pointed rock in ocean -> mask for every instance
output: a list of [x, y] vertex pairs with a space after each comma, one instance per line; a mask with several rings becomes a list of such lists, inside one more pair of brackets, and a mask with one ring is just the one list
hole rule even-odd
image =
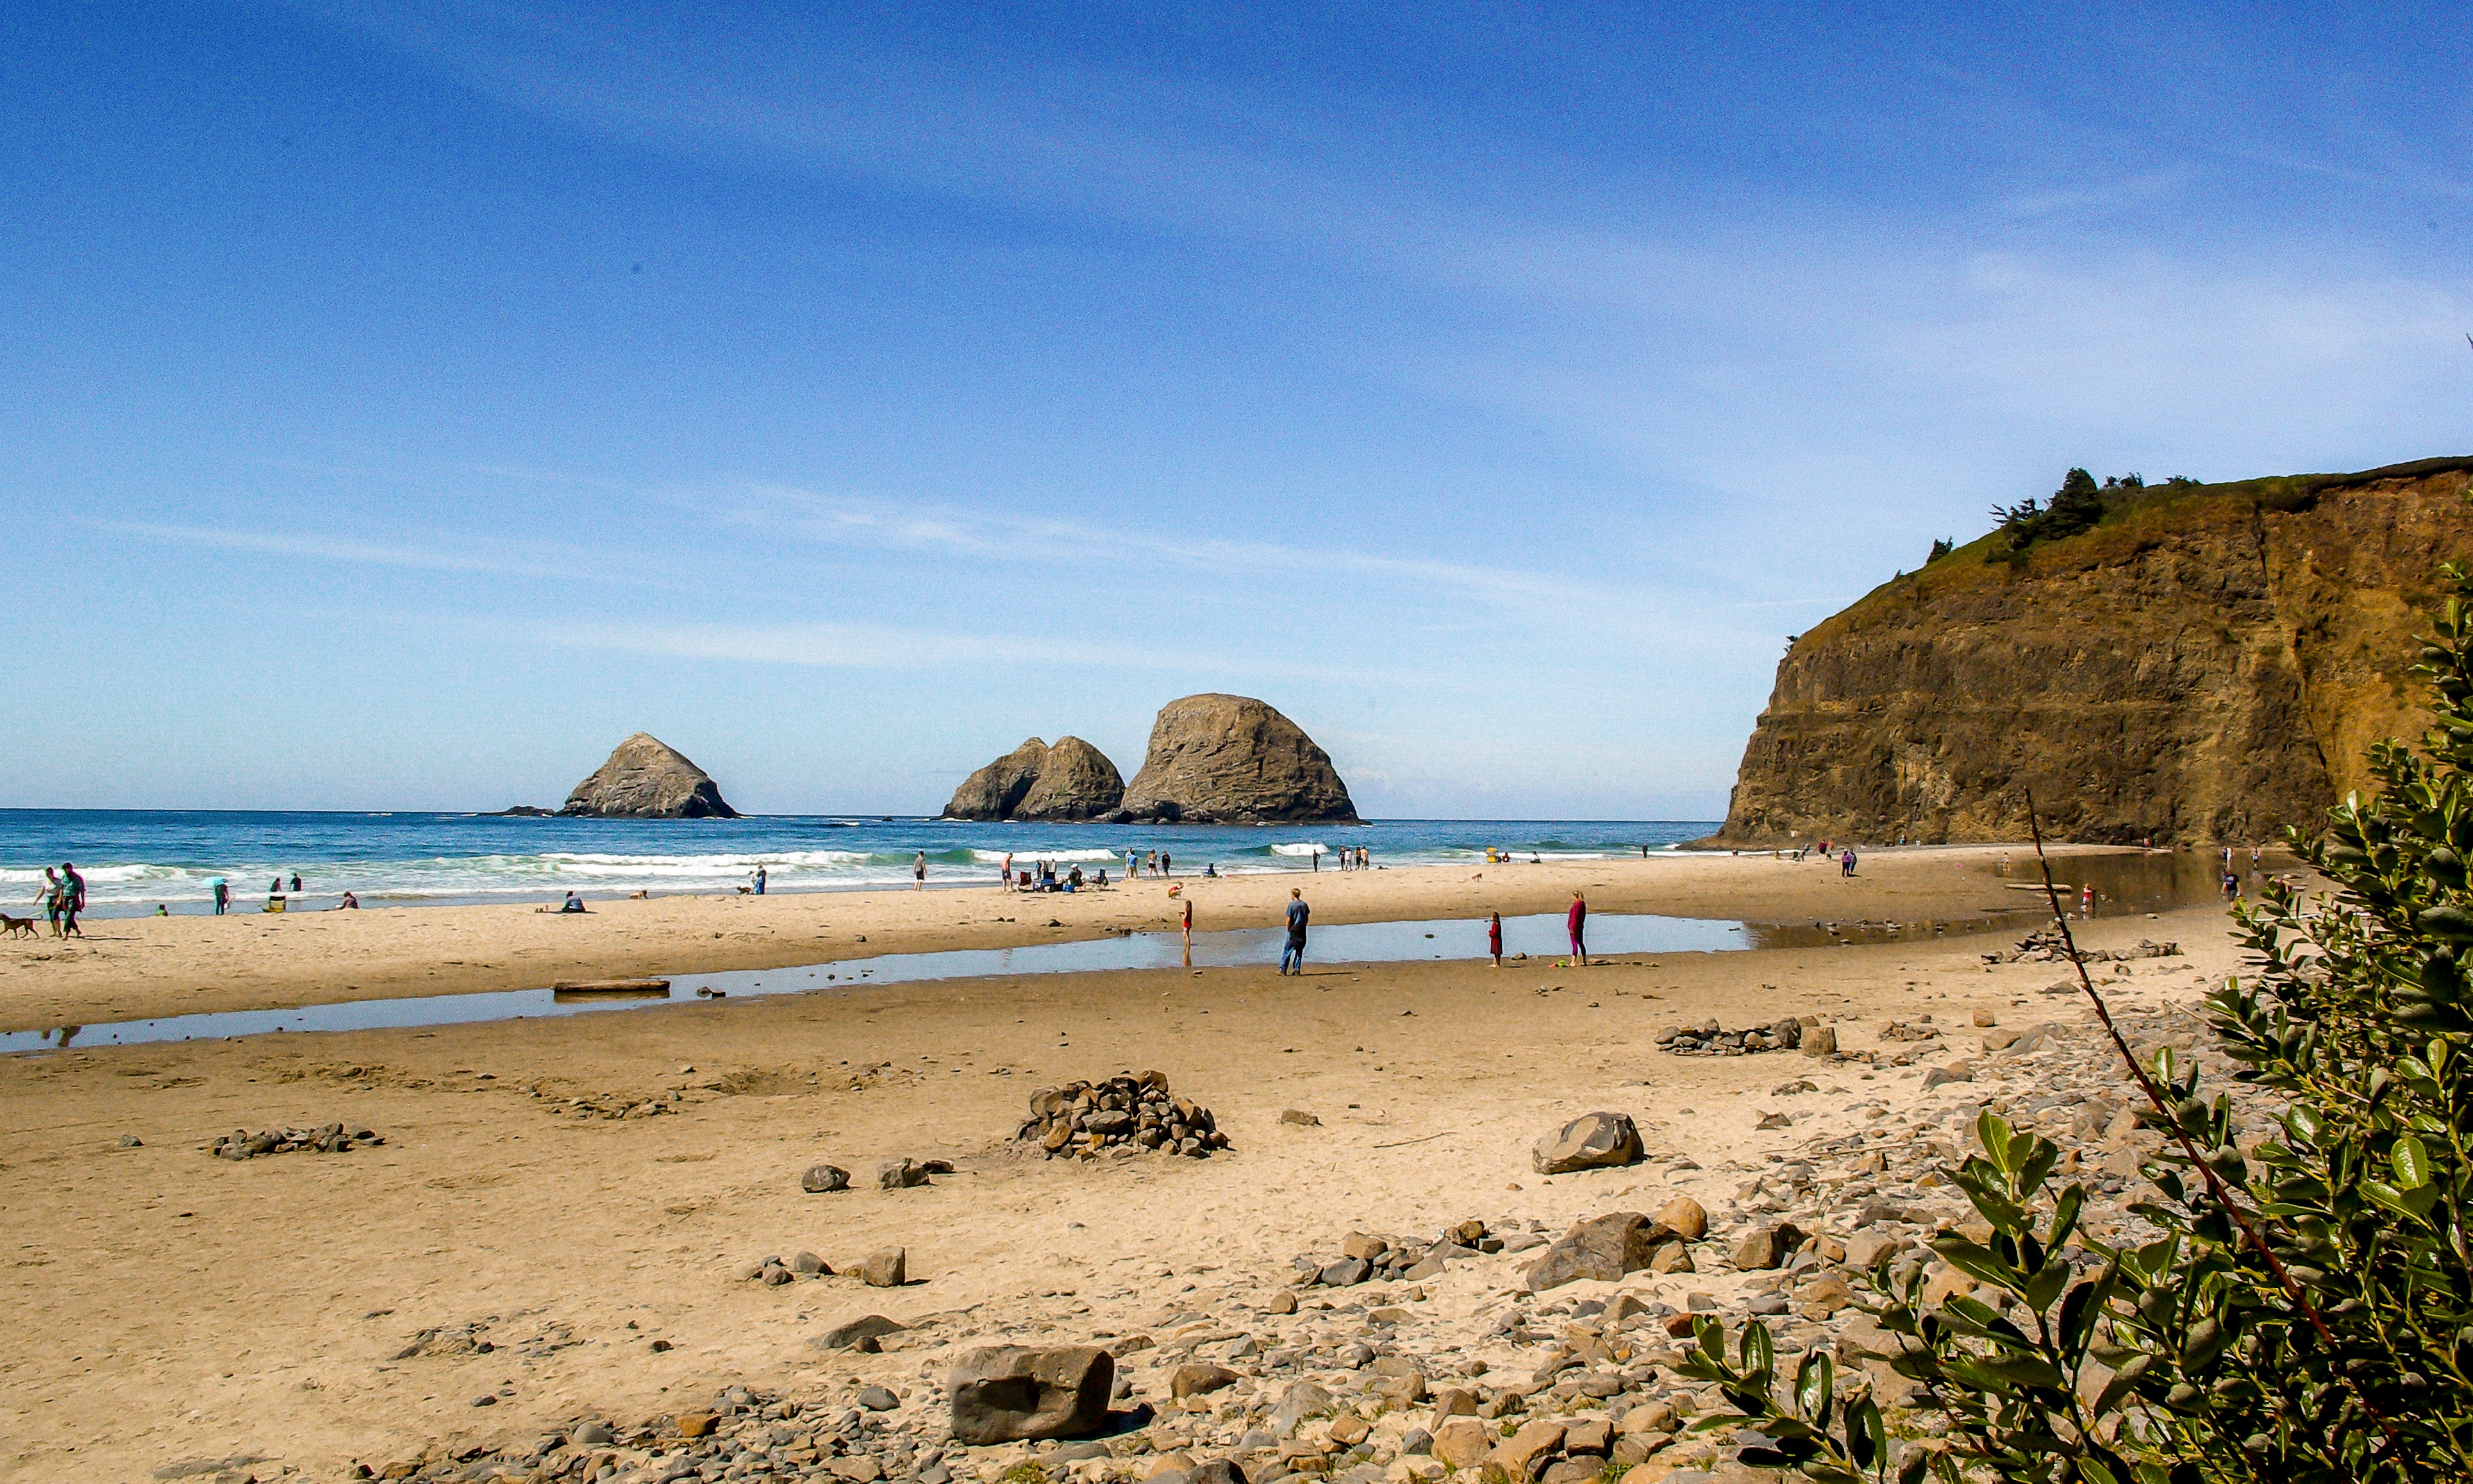
[[1327, 754], [1289, 719], [1261, 700], [1219, 694], [1202, 694], [1171, 702], [1158, 714], [1143, 767], [1126, 790], [1116, 819], [1195, 823], [1356, 823], [1358, 819], [1349, 793]]
[[647, 733], [638, 732], [620, 743], [602, 766], [576, 786], [560, 811], [562, 815], [612, 818], [683, 819], [687, 818], [738, 818], [737, 812], [723, 800], [714, 781], [689, 759]]
[[997, 820], [1084, 821], [1107, 818], [1117, 810], [1125, 787], [1120, 773], [1111, 761], [1089, 743], [1068, 734], [1051, 747], [1036, 736], [973, 774], [957, 790], [944, 814], [948, 819]]

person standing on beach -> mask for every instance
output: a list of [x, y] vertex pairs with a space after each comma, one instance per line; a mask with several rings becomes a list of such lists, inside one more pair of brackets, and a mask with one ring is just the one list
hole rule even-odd
[[60, 930], [61, 936], [83, 936], [76, 920], [86, 904], [85, 881], [76, 871], [72, 863], [64, 861], [60, 868]]
[[916, 889], [923, 890], [926, 879], [927, 864], [924, 850], [917, 851], [914, 862], [914, 874]]
[[761, 897], [766, 894], [768, 877], [766, 867], [760, 863], [753, 874], [754, 895]]
[[1291, 900], [1286, 909], [1287, 937], [1281, 960], [1280, 973], [1302, 975], [1302, 966], [1307, 944], [1309, 908], [1302, 899], [1302, 889], [1291, 888]]
[[1842, 878], [1851, 878], [1856, 874], [1857, 856], [1852, 848], [1847, 848], [1840, 857]]
[[1499, 969], [1502, 965], [1502, 925], [1499, 911], [1489, 914], [1487, 926], [1488, 948], [1492, 961], [1492, 967]]
[[1004, 890], [1015, 891], [1013, 859], [1013, 853], [1009, 851], [1004, 855], [1001, 867], [1001, 884]]
[[1575, 889], [1573, 893], [1573, 900], [1567, 914], [1567, 923], [1573, 968], [1586, 967], [1586, 951], [1584, 942], [1584, 934], [1587, 907], [1582, 892]]
[[210, 878], [209, 883], [212, 895], [214, 915], [221, 916], [227, 913], [229, 896], [229, 888], [226, 878], [219, 875]]
[[60, 920], [60, 915], [61, 888], [55, 868], [45, 867], [42, 885], [36, 899], [42, 906], [52, 936], [57, 937], [61, 935]]
[[300, 876], [296, 871], [291, 877], [291, 894], [298, 895], [302, 891], [302, 881]]
[[1193, 926], [1193, 904], [1191, 898], [1188, 898], [1183, 904], [1182, 922], [1184, 956], [1184, 968], [1191, 968], [1191, 945]]
[[1164, 850], [1160, 854], [1160, 870], [1163, 877], [1173, 877], [1170, 852]]

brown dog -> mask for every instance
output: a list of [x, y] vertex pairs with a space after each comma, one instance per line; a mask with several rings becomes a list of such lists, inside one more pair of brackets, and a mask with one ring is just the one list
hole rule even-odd
[[35, 920], [28, 918], [17, 918], [0, 915], [0, 936], [23, 936], [31, 938], [35, 936]]

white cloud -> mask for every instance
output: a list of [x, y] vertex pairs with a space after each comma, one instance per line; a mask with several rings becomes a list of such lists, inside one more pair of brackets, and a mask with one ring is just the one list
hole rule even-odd
[[1148, 644], [837, 623], [758, 625], [586, 623], [525, 629], [507, 637], [559, 647], [737, 662], [819, 667], [981, 672], [992, 666], [1037, 666], [1305, 679], [1348, 683], [1416, 684], [1426, 678], [1410, 673], [1340, 665], [1299, 664], [1241, 652], [1194, 651]]
[[532, 577], [580, 578], [605, 575], [573, 564], [540, 560], [535, 556], [499, 548], [454, 550], [307, 534], [255, 531], [132, 521], [93, 521], [102, 530], [183, 546], [300, 558], [317, 562], [387, 566], [421, 570]]

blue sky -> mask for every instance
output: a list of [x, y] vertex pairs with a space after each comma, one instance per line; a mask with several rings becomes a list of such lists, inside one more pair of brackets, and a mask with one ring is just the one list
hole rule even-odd
[[2471, 452], [2473, 111], [2461, 11], [2430, 9], [1463, 7], [21, 4], [0, 29], [0, 447], [16, 644], [0, 706], [1, 804], [154, 807], [487, 807], [556, 801], [624, 734], [647, 729], [691, 754], [748, 810], [929, 812], [970, 769], [1029, 736], [1085, 735], [1132, 775], [1160, 703], [1211, 688], [1269, 699], [1324, 742], [1370, 815], [1716, 818], [1786, 638], [2076, 466], [2223, 479]]

